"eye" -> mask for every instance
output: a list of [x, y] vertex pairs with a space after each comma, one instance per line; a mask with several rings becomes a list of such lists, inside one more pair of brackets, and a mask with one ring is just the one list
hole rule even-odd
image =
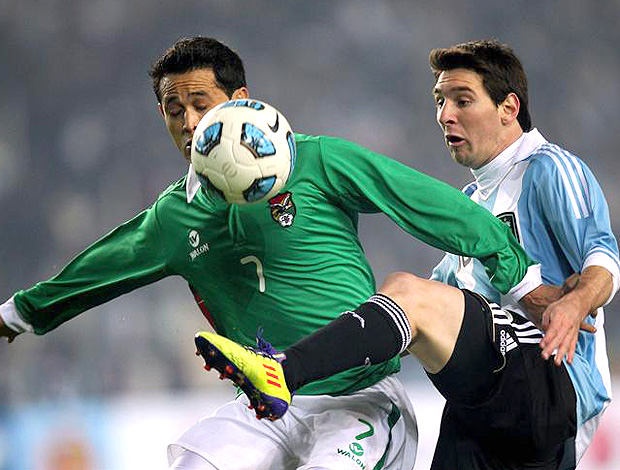
[[179, 106], [171, 106], [167, 108], [167, 114], [172, 117], [179, 117], [183, 112], [183, 108]]
[[198, 97], [198, 98], [192, 101], [192, 105], [195, 110], [199, 112], [205, 112], [209, 110], [212, 106], [211, 102], [204, 97]]
[[470, 105], [471, 104], [471, 100], [462, 98], [457, 100], [457, 105], [460, 107], [465, 107]]
[[443, 106], [444, 101], [445, 101], [443, 97], [436, 96], [435, 99], [435, 103], [436, 107], [440, 107]]
[[183, 113], [184, 109], [182, 105], [179, 104], [177, 100], [172, 100], [165, 105], [165, 111], [168, 116], [176, 118], [180, 116]]

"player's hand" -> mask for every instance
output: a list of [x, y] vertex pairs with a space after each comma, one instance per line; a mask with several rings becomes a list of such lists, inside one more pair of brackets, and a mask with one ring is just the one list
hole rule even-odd
[[18, 333], [6, 326], [3, 321], [1, 317], [0, 318], [0, 338], [6, 338], [9, 343], [13, 342], [13, 341], [18, 334]]
[[[562, 296], [563, 296], [575, 289], [578, 285], [580, 281], [581, 277], [581, 273], [574, 273], [565, 280], [562, 286]], [[584, 322], [581, 326], [581, 329], [592, 333], [596, 332], [596, 328], [592, 325], [588, 324]], [[595, 309], [588, 314], [594, 319], [598, 313], [598, 309]]]
[[542, 328], [542, 323], [543, 313], [549, 305], [558, 300], [564, 293], [563, 286], [542, 284], [521, 298], [520, 302], [525, 309], [532, 321], [540, 328]]
[[572, 363], [578, 338], [579, 329], [581, 329], [591, 332], [597, 331], [594, 327], [582, 322], [585, 316], [584, 311], [587, 312], [588, 308], [583, 306], [580, 296], [568, 294], [550, 305], [544, 312], [542, 316], [542, 328], [545, 334], [540, 344], [542, 351], [542, 356], [546, 361], [555, 353], [554, 363], [558, 366], [560, 365], [565, 356], [568, 363]]
[[[543, 323], [543, 314], [548, 307], [562, 297], [576, 288], [580, 279], [580, 274], [576, 273], [565, 280], [562, 286], [542, 284], [524, 296], [519, 302], [524, 306], [530, 318], [539, 328], [544, 330]], [[584, 321], [580, 325], [580, 329], [587, 332], [592, 333], [596, 333], [596, 328], [592, 325]], [[596, 309], [595, 311], [590, 313], [591, 316], [595, 317], [597, 313]]]

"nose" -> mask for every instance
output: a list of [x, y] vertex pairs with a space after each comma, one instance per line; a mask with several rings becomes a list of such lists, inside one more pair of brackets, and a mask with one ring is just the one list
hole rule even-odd
[[185, 111], [184, 122], [184, 126], [183, 124], [184, 131], [193, 134], [196, 128], [202, 117], [202, 114], [194, 110], [188, 109]]
[[447, 100], [442, 106], [437, 108], [437, 120], [440, 125], [445, 126], [451, 124], [455, 124], [457, 120], [454, 106], [452, 106]]

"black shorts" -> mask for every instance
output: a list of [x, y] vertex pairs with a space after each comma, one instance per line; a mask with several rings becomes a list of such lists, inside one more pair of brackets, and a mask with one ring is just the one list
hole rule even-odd
[[543, 335], [533, 324], [522, 317], [489, 303], [483, 297], [463, 289], [465, 297], [465, 314], [454, 352], [445, 367], [438, 374], [427, 374], [435, 386], [446, 399], [438, 441], [432, 465], [433, 470], [508, 469], [551, 469], [566, 470], [575, 468], [574, 440], [576, 432], [576, 399], [574, 389], [564, 365], [557, 367], [553, 363], [542, 359], [539, 343]]

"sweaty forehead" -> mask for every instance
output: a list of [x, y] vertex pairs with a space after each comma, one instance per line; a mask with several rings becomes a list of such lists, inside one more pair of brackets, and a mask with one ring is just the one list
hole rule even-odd
[[211, 69], [197, 69], [185, 73], [175, 74], [169, 74], [162, 77], [160, 84], [161, 95], [164, 102], [176, 98], [182, 98], [198, 94], [207, 95], [209, 96], [215, 94], [224, 93], [216, 84], [214, 75]]

